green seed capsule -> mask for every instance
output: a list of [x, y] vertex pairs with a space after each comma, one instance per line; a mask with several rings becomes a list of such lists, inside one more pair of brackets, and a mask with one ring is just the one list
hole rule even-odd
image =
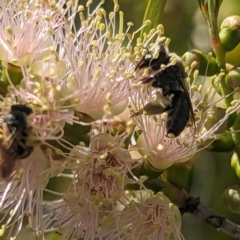
[[222, 23], [221, 28], [219, 33], [219, 37], [222, 45], [225, 50], [229, 52], [230, 51], [231, 51], [239, 44], [240, 40], [240, 16], [229, 16], [231, 17], [227, 17]]
[[224, 205], [232, 212], [236, 214], [239, 214], [240, 212], [240, 187], [236, 185], [234, 186], [232, 186], [226, 189], [223, 194], [222, 197]]
[[193, 74], [196, 69], [199, 71], [199, 75], [206, 76], [211, 76], [215, 75], [218, 71], [218, 65], [216, 59], [209, 55], [203, 53], [198, 50], [193, 49], [193, 50], [186, 52], [182, 57], [183, 62], [185, 66], [190, 66], [195, 62], [196, 62], [195, 66], [191, 69], [191, 74]]

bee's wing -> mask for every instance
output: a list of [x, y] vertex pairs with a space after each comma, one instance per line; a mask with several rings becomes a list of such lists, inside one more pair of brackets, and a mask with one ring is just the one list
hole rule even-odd
[[15, 162], [17, 154], [17, 149], [21, 136], [21, 132], [16, 129], [15, 131], [11, 133], [8, 126], [6, 122], [3, 122], [2, 127], [2, 135], [0, 143], [0, 152], [1, 156], [0, 161], [0, 168], [2, 175], [4, 179], [8, 177], [11, 174], [14, 167]]
[[185, 82], [185, 79], [182, 79], [182, 77], [178, 77], [178, 80], [182, 88], [185, 93], [187, 100], [190, 111], [192, 121], [195, 126], [195, 124], [194, 113], [191, 100], [189, 94], [189, 92], [187, 86]]

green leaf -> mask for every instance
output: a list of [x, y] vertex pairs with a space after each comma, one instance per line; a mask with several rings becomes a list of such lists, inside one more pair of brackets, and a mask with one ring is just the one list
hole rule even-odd
[[204, 3], [206, 1], [202, 0], [197, 0], [198, 3], [200, 8], [201, 8], [201, 7]]
[[216, 8], [220, 8], [221, 4], [222, 4], [223, 0], [215, 0], [215, 4]]
[[144, 25], [145, 21], [150, 20], [152, 24], [147, 26], [143, 29], [142, 28], [141, 34], [141, 38], [144, 32], [149, 32], [152, 28], [156, 28], [159, 24], [161, 20], [162, 16], [167, 0], [149, 0], [148, 3], [147, 8], [145, 12], [143, 23]]

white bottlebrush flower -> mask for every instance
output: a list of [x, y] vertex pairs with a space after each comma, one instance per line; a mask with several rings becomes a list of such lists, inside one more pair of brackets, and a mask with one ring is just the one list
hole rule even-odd
[[181, 225], [181, 215], [179, 209], [171, 203], [169, 199], [165, 195], [161, 193], [154, 194], [150, 191], [147, 190], [145, 191], [136, 192], [137, 197], [133, 198], [129, 204], [124, 208], [121, 214], [120, 221], [119, 225], [126, 227], [123, 233], [123, 239], [137, 239], [142, 240], [146, 239], [151, 240], [182, 240], [184, 239], [180, 231]]
[[53, 177], [63, 170], [63, 162], [67, 159], [57, 154], [53, 155], [52, 152], [47, 149], [47, 145], [56, 148], [47, 141], [51, 140], [56, 142], [59, 141], [62, 146], [66, 149], [66, 140], [62, 140], [65, 124], [72, 124], [76, 118], [74, 116], [74, 110], [69, 105], [68, 101], [70, 97], [64, 95], [63, 90], [66, 86], [66, 63], [57, 57], [56, 46], [60, 43], [52, 38], [53, 31], [56, 25], [47, 18], [48, 12], [52, 16], [52, 9], [38, 7], [25, 1], [20, 2], [10, 1], [2, 1], [0, 6], [1, 10], [1, 19], [0, 42], [2, 66], [9, 70], [9, 65], [16, 65], [13, 71], [6, 71], [6, 77], [8, 86], [7, 91], [1, 98], [1, 115], [4, 120], [9, 113], [12, 105], [17, 104], [25, 104], [33, 110], [33, 113], [27, 118], [28, 124], [31, 128], [31, 132], [26, 140], [34, 147], [34, 151], [25, 159], [12, 159], [14, 166], [11, 176], [7, 179], [1, 179], [0, 206], [0, 210], [3, 214], [0, 219], [2, 225], [0, 235], [8, 239], [17, 237], [22, 228], [24, 220], [27, 216], [29, 229], [35, 237], [43, 238], [44, 230], [43, 192], [50, 178]]
[[72, 160], [67, 164], [66, 168], [74, 171], [73, 179], [69, 188], [64, 194], [64, 202], [56, 204], [52, 204], [55, 212], [54, 217], [49, 220], [53, 223], [54, 230], [61, 234], [62, 239], [71, 237], [89, 239], [93, 239], [97, 236], [107, 235], [112, 228], [116, 230], [119, 215], [118, 204], [123, 204], [128, 200], [124, 189], [129, 180], [128, 174], [131, 170], [132, 164], [131, 156], [127, 150], [123, 148], [123, 142], [125, 138], [118, 135], [114, 137], [110, 134], [93, 130], [89, 148], [85, 147], [77, 146], [72, 150], [71, 156]]
[[[74, 23], [75, 19], [73, 16], [70, 20], [69, 26], [66, 30], [68, 38], [66, 41], [67, 47], [66, 57], [70, 63], [71, 69], [71, 73], [68, 80], [69, 94], [75, 96], [72, 102], [74, 104], [77, 111], [86, 113], [94, 119], [100, 119], [104, 116], [108, 116], [112, 114], [119, 114], [126, 108], [130, 91], [134, 91], [130, 88], [129, 82], [133, 76], [133, 72], [135, 65], [132, 53], [132, 38], [130, 37], [129, 30], [132, 25], [130, 22], [126, 31], [123, 31], [123, 13], [119, 12], [119, 25], [116, 24], [116, 17], [119, 7], [116, 0], [114, 11], [107, 16], [107, 12], [99, 6], [91, 11], [91, 0], [86, 5], [86, 11], [83, 6], [78, 6], [78, 12], [76, 11], [77, 5], [73, 6], [72, 12], [77, 13], [76, 17], [80, 17], [81, 28], [75, 30]], [[131, 38], [128, 41], [127, 37]]]
[[[178, 137], [168, 136], [166, 128], [166, 124], [168, 120], [167, 112], [163, 112], [170, 103], [171, 105], [171, 97], [163, 97], [161, 88], [155, 88], [151, 86], [151, 82], [148, 84], [141, 84], [141, 80], [154, 73], [138, 70], [135, 81], [137, 90], [131, 97], [132, 111], [132, 117], [140, 130], [141, 130], [141, 134], [137, 141], [136, 146], [139, 152], [151, 165], [157, 169], [165, 169], [169, 167], [175, 162], [183, 162], [187, 161], [197, 152], [208, 146], [204, 142], [208, 141], [207, 144], [210, 144], [214, 139], [214, 137], [218, 130], [225, 122], [231, 114], [237, 111], [240, 107], [240, 103], [237, 101], [233, 101], [231, 108], [227, 109], [219, 121], [209, 125], [210, 117], [211, 117], [210, 112], [216, 112], [216, 106], [220, 101], [224, 102], [224, 98], [216, 97], [217, 93], [214, 87], [208, 87], [206, 79], [196, 85], [196, 79], [190, 83], [190, 78], [186, 79], [189, 84], [189, 91], [195, 117], [195, 124], [191, 120]], [[169, 62], [164, 68], [168, 68], [174, 64], [174, 60]], [[159, 46], [159, 40], [157, 40], [153, 47], [154, 50], [158, 44]], [[183, 116], [179, 115], [176, 121], [180, 121]], [[154, 114], [156, 110], [159, 114]], [[159, 71], [164, 71], [164, 69], [160, 69]]]
[[31, 155], [26, 159], [16, 161], [14, 170], [15, 174], [13, 178], [10, 182], [1, 182], [0, 197], [0, 210], [2, 214], [0, 218], [1, 225], [0, 236], [6, 239], [15, 239], [18, 234], [21, 230], [25, 216], [28, 218], [28, 226], [31, 230], [30, 232], [36, 237], [43, 237], [44, 229], [45, 223], [44, 225], [43, 197], [43, 191], [47, 184], [50, 178], [56, 170], [59, 171], [59, 168], [53, 167], [51, 156], [48, 154], [43, 154], [43, 151], [38, 147], [36, 147]]
[[64, 134], [64, 127], [66, 123], [72, 124], [75, 120], [74, 113], [73, 109], [67, 103], [68, 97], [66, 97], [62, 94], [61, 89], [65, 87], [65, 78], [61, 78], [59, 77], [53, 78], [45, 76], [43, 72], [42, 73], [43, 77], [38, 75], [24, 74], [23, 79], [20, 86], [15, 87], [13, 86], [9, 87], [9, 92], [4, 101], [4, 106], [2, 109], [2, 115], [5, 116], [9, 113], [11, 106], [15, 104], [26, 104], [33, 109], [33, 113], [29, 118], [29, 122], [33, 129], [34, 134], [39, 141], [44, 142], [48, 140], [60, 140]]
[[35, 6], [33, 2], [25, 1], [6, 1], [2, 0], [0, 8], [1, 12], [0, 41], [0, 60], [19, 66], [27, 66], [35, 60], [45, 58], [52, 52], [53, 40], [52, 36], [53, 32], [57, 27], [57, 20], [55, 23], [51, 23], [51, 19], [54, 19], [55, 14], [51, 8], [44, 8], [39, 5]]
[[[142, 114], [133, 118], [139, 128], [142, 132], [137, 142], [137, 147], [140, 154], [146, 158], [155, 168], [160, 169], [165, 169], [172, 165], [175, 161], [185, 161], [193, 155], [196, 151], [196, 146], [194, 143], [193, 139], [197, 139], [195, 137], [194, 127], [190, 126], [177, 138], [171, 138], [167, 137], [166, 128], [166, 114], [149, 116], [149, 115]], [[160, 90], [152, 89], [141, 89], [141, 96], [137, 95], [135, 97], [137, 101], [133, 100], [134, 104], [137, 106], [142, 106], [147, 103], [155, 101], [158, 97]]]

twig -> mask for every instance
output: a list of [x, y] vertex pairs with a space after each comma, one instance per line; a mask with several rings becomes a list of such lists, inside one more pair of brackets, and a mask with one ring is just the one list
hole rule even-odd
[[[183, 190], [181, 190], [169, 183], [160, 178], [156, 178], [158, 179], [154, 179], [144, 182], [145, 186], [156, 191], [156, 192], [160, 191], [164, 192], [179, 209], [181, 214], [188, 213], [204, 221], [214, 227], [219, 231], [223, 232], [228, 235], [240, 240], [240, 225], [234, 223], [223, 217], [216, 214], [209, 208], [201, 203], [199, 198], [188, 195], [188, 193]], [[170, 195], [166, 193], [171, 193]]]
[[186, 197], [186, 206], [184, 207], [179, 208], [182, 214], [187, 212], [200, 219], [211, 225], [217, 229], [218, 230], [236, 239], [240, 239], [240, 225], [234, 223], [225, 218], [220, 216], [215, 213], [209, 208], [200, 203], [199, 198], [190, 197]]

